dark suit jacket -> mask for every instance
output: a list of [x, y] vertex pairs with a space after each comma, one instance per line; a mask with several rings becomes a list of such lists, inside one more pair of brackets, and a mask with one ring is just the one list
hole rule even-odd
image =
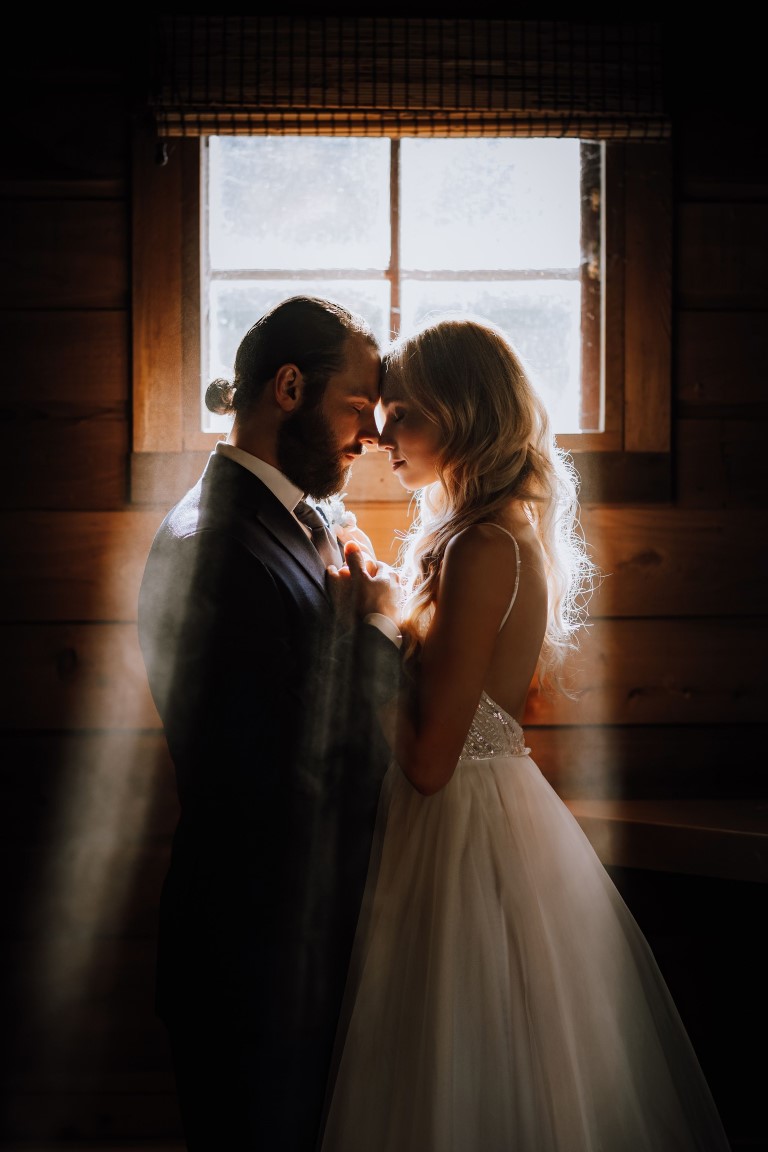
[[229, 458], [213, 453], [198, 484], [168, 513], [152, 544], [139, 595], [139, 637], [150, 684], [176, 770], [180, 811], [160, 912], [157, 995], [158, 1012], [170, 1023], [211, 1020], [231, 1026], [232, 1043], [248, 1046], [253, 1077], [263, 1079], [265, 1116], [285, 1103], [307, 1111], [309, 1127], [320, 1105], [351, 944], [365, 880], [379, 788], [390, 755], [375, 717], [376, 704], [397, 690], [400, 662], [396, 647], [375, 628], [360, 623], [352, 632], [340, 633], [324, 585], [324, 565], [295, 519], [260, 480]]

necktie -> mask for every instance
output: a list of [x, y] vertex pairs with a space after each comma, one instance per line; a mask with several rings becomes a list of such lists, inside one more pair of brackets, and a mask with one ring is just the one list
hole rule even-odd
[[341, 563], [340, 549], [336, 538], [329, 528], [326, 520], [316, 508], [301, 499], [294, 509], [295, 516], [310, 530], [312, 542], [317, 550], [326, 566], [333, 564], [337, 566]]

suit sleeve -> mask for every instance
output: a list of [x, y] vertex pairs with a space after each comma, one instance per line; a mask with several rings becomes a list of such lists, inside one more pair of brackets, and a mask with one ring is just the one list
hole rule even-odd
[[338, 914], [337, 939], [345, 957], [338, 969], [346, 972], [346, 959], [354, 934], [366, 880], [382, 782], [392, 756], [378, 717], [378, 708], [399, 692], [401, 677], [400, 653], [396, 645], [374, 626], [360, 622], [354, 630], [335, 637], [321, 671], [323, 682], [315, 685], [317, 708], [306, 734], [312, 746], [303, 760], [314, 777], [321, 799], [322, 845], [318, 844], [312, 855], [327, 865], [325, 876], [338, 892], [334, 906]]
[[272, 801], [282, 765], [292, 757], [297, 716], [304, 702], [291, 629], [279, 591], [266, 568], [237, 541], [215, 532], [204, 532], [176, 544], [183, 557], [160, 553], [147, 568], [140, 602], [140, 632], [151, 688], [179, 775], [179, 795], [191, 814], [200, 807], [210, 821], [218, 808], [231, 814], [234, 805], [247, 799], [254, 818], [259, 818], [253, 800]]

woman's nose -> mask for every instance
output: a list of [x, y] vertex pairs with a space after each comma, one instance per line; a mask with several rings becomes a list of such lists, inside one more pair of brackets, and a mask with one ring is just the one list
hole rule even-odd
[[386, 421], [379, 432], [378, 443], [379, 450], [390, 450], [394, 448], [394, 443], [392, 439], [388, 421], [387, 423]]

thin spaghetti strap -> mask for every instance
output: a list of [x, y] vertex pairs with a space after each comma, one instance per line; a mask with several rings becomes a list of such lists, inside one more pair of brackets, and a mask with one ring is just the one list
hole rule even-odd
[[520, 557], [519, 546], [515, 537], [511, 532], [502, 526], [494, 522], [488, 521], [489, 526], [496, 527], [510, 537], [514, 543], [516, 556], [516, 576], [514, 588], [510, 602], [502, 620], [499, 626], [499, 633], [504, 626], [508, 618], [515, 601], [519, 585], [520, 571]]
[[[515, 601], [519, 585], [520, 571], [520, 557], [519, 546], [515, 537], [510, 531], [499, 524], [492, 521], [482, 521], [481, 523], [498, 529], [508, 535], [513, 542], [515, 547], [516, 557], [516, 576], [514, 588], [510, 602], [499, 627], [500, 632], [508, 618]], [[458, 537], [468, 530], [469, 526], [459, 531]]]

